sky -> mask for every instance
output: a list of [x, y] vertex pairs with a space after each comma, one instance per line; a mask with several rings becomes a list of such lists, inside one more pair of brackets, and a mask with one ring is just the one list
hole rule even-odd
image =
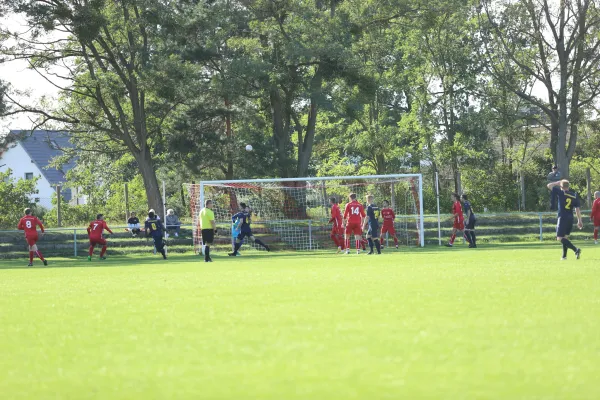
[[[27, 68], [27, 62], [22, 60], [0, 63], [0, 80], [7, 82], [15, 89], [21, 91], [29, 91], [30, 95], [28, 99], [36, 101], [45, 96], [56, 97], [57, 93], [57, 89], [34, 71]], [[0, 120], [0, 135], [6, 132], [10, 129], [28, 129], [33, 126], [28, 116], [21, 114], [13, 117]], [[12, 31], [17, 31], [21, 32], [27, 29], [24, 19], [13, 16], [0, 19], [0, 24]], [[21, 99], [27, 99], [22, 97]]]

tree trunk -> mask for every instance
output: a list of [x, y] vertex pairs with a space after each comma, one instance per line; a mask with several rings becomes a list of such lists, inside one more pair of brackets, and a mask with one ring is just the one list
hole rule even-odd
[[[290, 117], [285, 115], [284, 106], [279, 89], [277, 87], [273, 86], [270, 91], [270, 103], [273, 127], [273, 140], [277, 156], [280, 177], [284, 178], [288, 176], [288, 165], [289, 163], [287, 151], [287, 144], [289, 140], [288, 136], [289, 122]], [[284, 122], [288, 119], [288, 123]]]
[[307, 175], [313, 147], [316, 131], [316, 127], [318, 108], [318, 104], [317, 104], [322, 84], [322, 75], [319, 68], [315, 73], [315, 74], [311, 82], [311, 91], [312, 91], [307, 124], [306, 131], [303, 140], [298, 142], [298, 158], [297, 177], [303, 177]]
[[227, 168], [225, 176], [225, 180], [230, 180], [234, 179], [233, 177], [234, 173], [233, 166], [233, 153], [232, 149], [233, 143], [233, 134], [231, 116], [230, 109], [231, 111], [231, 106], [229, 101], [226, 96], [225, 100], [225, 105], [228, 111], [225, 119], [226, 131], [226, 136], [228, 140], [229, 147], [227, 151]]
[[153, 161], [147, 146], [146, 150], [143, 154], [141, 153], [136, 154], [136, 160], [138, 164], [138, 168], [143, 180], [148, 202], [149, 209], [154, 209], [157, 215], [160, 215], [164, 221], [165, 216], [163, 215], [164, 206]]

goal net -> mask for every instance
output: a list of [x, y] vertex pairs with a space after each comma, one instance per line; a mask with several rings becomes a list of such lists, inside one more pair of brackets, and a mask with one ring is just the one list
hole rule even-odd
[[[251, 208], [253, 234], [264, 242], [279, 249], [312, 250], [334, 248], [334, 243], [330, 239], [331, 228], [329, 199], [334, 196], [338, 201], [342, 214], [350, 193], [356, 193], [358, 201], [365, 204], [367, 195], [374, 195], [375, 204], [382, 208], [384, 199], [388, 201], [396, 216], [394, 225], [400, 244], [406, 246], [424, 246], [422, 195], [422, 178], [420, 174], [404, 174], [400, 175], [354, 176], [282, 179], [270, 179], [210, 181], [187, 185], [191, 210], [193, 218], [194, 250], [200, 252], [202, 244], [198, 216], [206, 199], [213, 200], [213, 210], [219, 232], [213, 246], [230, 249], [234, 240], [232, 232], [232, 216], [241, 210], [240, 204], [244, 203]], [[241, 251], [258, 246], [245, 240]], [[382, 239], [384, 245], [394, 243], [387, 233]]]

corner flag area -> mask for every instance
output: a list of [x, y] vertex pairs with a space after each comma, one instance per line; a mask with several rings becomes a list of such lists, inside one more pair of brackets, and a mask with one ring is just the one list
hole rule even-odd
[[115, 256], [105, 261], [88, 262], [84, 259], [52, 259], [49, 267], [24, 268], [22, 260], [2, 260], [0, 267], [0, 392], [5, 399], [63, 398], [114, 399], [400, 399], [462, 398], [511, 399], [537, 398], [600, 399], [598, 350], [600, 346], [600, 247], [584, 244], [582, 258], [560, 261], [561, 245], [554, 243], [487, 246], [479, 249], [427, 247], [408, 251], [385, 250], [384, 255], [336, 255], [324, 252], [247, 252], [241, 257], [228, 257], [222, 252], [213, 255], [214, 263], [203, 263], [201, 257], [174, 253], [167, 262], [158, 258]]

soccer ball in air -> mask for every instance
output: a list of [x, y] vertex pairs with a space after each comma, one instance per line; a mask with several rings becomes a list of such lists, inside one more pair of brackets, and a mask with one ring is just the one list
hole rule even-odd
[[248, 144], [248, 146], [247, 144], [245, 148], [246, 150], [247, 151], [252, 151], [253, 149], [252, 145]]

